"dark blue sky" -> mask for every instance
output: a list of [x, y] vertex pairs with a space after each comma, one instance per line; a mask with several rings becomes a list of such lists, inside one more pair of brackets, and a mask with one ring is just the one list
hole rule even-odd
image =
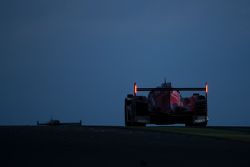
[[72, 0], [68, 1], [58, 0], [0, 0], [0, 124], [35, 124], [37, 120], [46, 121], [52, 117], [64, 121], [77, 121], [81, 119], [85, 124], [123, 125], [123, 118], [124, 98], [126, 94], [132, 92], [133, 82], [137, 81], [139, 86], [153, 87], [161, 84], [165, 77], [176, 87], [203, 86], [207, 80], [209, 84], [209, 111], [210, 125], [250, 125], [250, 112], [249, 108], [250, 100], [250, 0], [199, 0], [195, 1], [177, 0], [129, 0], [125, 1], [113, 0]]

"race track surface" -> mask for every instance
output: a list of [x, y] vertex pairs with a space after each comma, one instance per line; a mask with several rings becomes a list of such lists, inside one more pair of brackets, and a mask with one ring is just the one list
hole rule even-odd
[[[173, 131], [145, 128], [104, 127], [98, 126], [65, 127], [65, 126], [52, 127], [12, 126], [2, 126], [0, 129], [0, 146], [1, 158], [0, 165], [4, 167], [9, 166], [66, 166], [112, 166], [137, 167], [144, 166], [148, 167], [167, 166], [224, 166], [250, 166], [250, 142], [230, 139], [181, 133]], [[249, 135], [249, 128], [219, 127], [211, 127], [210, 129], [238, 132]]]

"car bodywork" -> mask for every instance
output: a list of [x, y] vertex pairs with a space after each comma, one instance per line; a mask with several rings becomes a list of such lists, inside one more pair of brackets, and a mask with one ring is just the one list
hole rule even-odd
[[[147, 124], [167, 125], [170, 124], [184, 124], [187, 126], [200, 126], [205, 127], [208, 121], [207, 108], [207, 99], [208, 87], [207, 82], [204, 88], [173, 88], [170, 83], [164, 82], [160, 87], [154, 88], [138, 88], [136, 83], [134, 83], [134, 94], [128, 94], [125, 100], [125, 126], [144, 126]], [[182, 97], [181, 92], [184, 91], [190, 91], [195, 92], [192, 96], [188, 97]], [[148, 96], [138, 96], [136, 93], [141, 91], [147, 91], [149, 92]], [[205, 92], [205, 95], [200, 94], [196, 92]]]

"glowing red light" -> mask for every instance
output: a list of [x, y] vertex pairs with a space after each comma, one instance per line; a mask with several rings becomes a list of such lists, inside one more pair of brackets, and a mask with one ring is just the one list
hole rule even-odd
[[134, 83], [134, 96], [136, 96], [137, 92], [137, 85], [135, 81]]
[[207, 94], [208, 92], [208, 83], [206, 83], [206, 88], [205, 86], [206, 92]]

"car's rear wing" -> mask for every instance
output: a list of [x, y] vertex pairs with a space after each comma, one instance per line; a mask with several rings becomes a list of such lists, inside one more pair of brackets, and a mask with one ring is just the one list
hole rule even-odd
[[139, 88], [136, 83], [135, 81], [134, 84], [134, 96], [136, 96], [137, 92], [142, 91], [204, 91], [206, 92], [206, 96], [207, 96], [208, 90], [208, 84], [207, 82], [205, 83], [205, 87], [201, 88], [171, 88], [173, 87], [167, 88], [168, 87], [164, 88]]

